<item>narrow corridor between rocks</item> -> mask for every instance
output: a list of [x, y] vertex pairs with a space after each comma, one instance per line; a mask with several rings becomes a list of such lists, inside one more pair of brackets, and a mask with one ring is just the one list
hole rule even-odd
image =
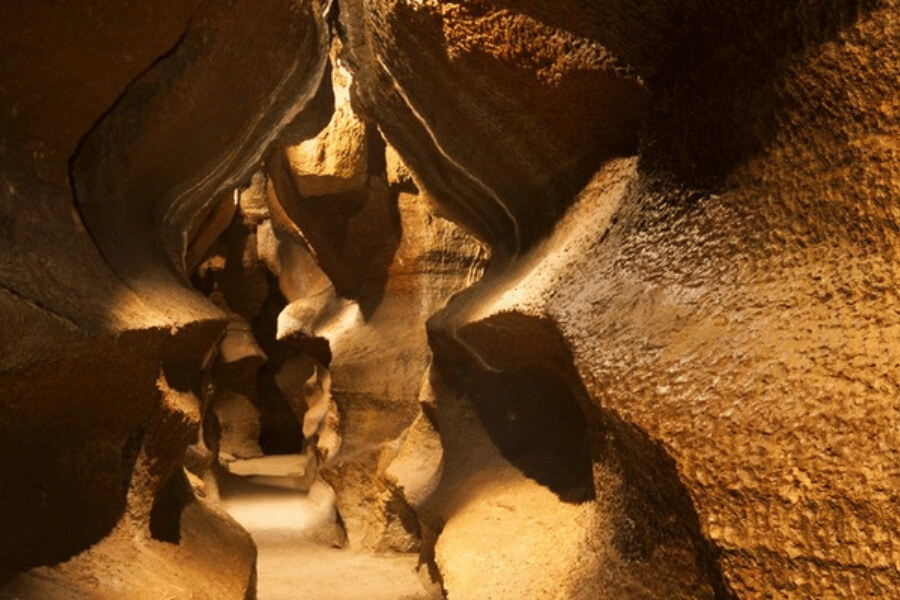
[[602, 0], [64, 0], [0, 0], [0, 600], [725, 600], [900, 599], [898, 476], [900, 440], [900, 165], [898, 108], [900, 0], [652, 1]]
[[251, 535], [257, 547], [257, 600], [416, 600], [426, 600], [430, 598], [416, 572], [418, 553], [375, 553], [342, 548], [344, 534], [336, 518], [333, 493], [327, 485], [315, 484], [306, 492], [294, 488], [294, 477], [278, 474], [278, 469], [266, 468], [266, 458], [255, 463], [260, 467], [257, 475], [252, 468], [244, 469], [244, 475], [223, 476], [220, 485], [220, 498], [225, 508]]
[[408, 168], [375, 127], [354, 113], [349, 98], [350, 75], [336, 57], [338, 43], [331, 53], [331, 77], [322, 86], [335, 101], [329, 120], [321, 119], [321, 132], [275, 150], [245, 184], [220, 195], [193, 222], [185, 261], [192, 285], [228, 317], [224, 334], [202, 367], [201, 435], [188, 449], [185, 465], [198, 492], [219, 503], [250, 533], [258, 549], [257, 582], [259, 600], [328, 599], [392, 600], [438, 598], [443, 594], [432, 563], [421, 557], [433, 540], [425, 540], [417, 510], [441, 476], [442, 455], [439, 437], [426, 411], [433, 411], [434, 399], [421, 395], [431, 359], [425, 323], [449, 298], [479, 280], [488, 257], [484, 246], [440, 213], [433, 199], [416, 185]]

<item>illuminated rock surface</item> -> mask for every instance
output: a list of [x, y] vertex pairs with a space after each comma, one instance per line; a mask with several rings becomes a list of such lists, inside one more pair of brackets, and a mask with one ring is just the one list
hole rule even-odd
[[900, 598], [900, 124], [898, 120], [900, 9], [896, 1], [592, 3], [489, 0], [275, 0], [126, 4], [77, 0], [53, 5], [10, 1], [0, 13], [0, 456], [0, 599], [86, 598], [254, 598], [258, 566], [252, 533], [259, 549], [259, 598], [631, 599]]

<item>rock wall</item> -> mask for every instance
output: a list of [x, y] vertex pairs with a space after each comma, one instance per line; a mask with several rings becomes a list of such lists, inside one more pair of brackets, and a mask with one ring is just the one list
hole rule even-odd
[[330, 114], [330, 105], [313, 102], [327, 67], [328, 31], [318, 4], [274, 0], [269, 2], [114, 4], [90, 1], [38, 6], [14, 1], [1, 7], [0, 132], [0, 257], [0, 448], [9, 459], [0, 464], [0, 567], [3, 597], [174, 597], [243, 598], [255, 595], [255, 551], [248, 535], [191, 487], [181, 468], [186, 449], [199, 430], [200, 370], [225, 327], [225, 315], [184, 283], [184, 258], [191, 223], [222, 190], [243, 179], [273, 139], [306, 106]]
[[[462, 170], [503, 207], [530, 199], [522, 229], [546, 204], [508, 186], [523, 180], [515, 172], [458, 143], [497, 129], [512, 113], [521, 125], [493, 140], [516, 148], [555, 147], [533, 132], [546, 116], [526, 94], [527, 109], [484, 109], [506, 92], [505, 77], [524, 77], [558, 95], [548, 112], [575, 117], [585, 105], [597, 116], [604, 107], [562, 95], [566, 80], [547, 82], [514, 52], [542, 35], [599, 44], [635, 73], [624, 77], [647, 94], [639, 136], [633, 120], [615, 119], [616, 126], [639, 137], [634, 159], [594, 155], [596, 173], [548, 237], [511, 259], [429, 321], [437, 362], [453, 366], [444, 378], [476, 404], [502, 402], [493, 394], [478, 400], [496, 370], [515, 380], [541, 371], [555, 375], [555, 398], [574, 390], [590, 430], [595, 505], [604, 520], [590, 523], [595, 553], [574, 552], [570, 565], [591, 561], [591, 568], [549, 577], [537, 566], [522, 578], [540, 581], [533, 597], [580, 597], [894, 597], [898, 588], [895, 449], [898, 429], [896, 319], [896, 143], [896, 50], [884, 45], [898, 27], [896, 3], [792, 3], [788, 6], [688, 3], [638, 8], [616, 5], [581, 10], [571, 2], [552, 9], [517, 3], [381, 3], [348, 10], [348, 38], [359, 40], [356, 64], [375, 73], [356, 94], [374, 118], [407, 123], [402, 132], [385, 127], [388, 141], [414, 154], [429, 144], [444, 144], [445, 153], [428, 153], [438, 166], [418, 163], [421, 178], [440, 190], [442, 173]], [[498, 502], [485, 498], [480, 518], [471, 504], [447, 517], [435, 551], [450, 597], [509, 596], [506, 567], [480, 573], [476, 564], [457, 564], [462, 550], [477, 536], [472, 519], [487, 518]], [[475, 97], [458, 104], [473, 112], [460, 119], [430, 90], [462, 80]], [[519, 434], [481, 410], [481, 422], [501, 450]], [[443, 64], [414, 69], [425, 23]], [[549, 130], [556, 144], [572, 143], [565, 129]], [[498, 563], [516, 569], [522, 559], [509, 551]], [[522, 349], [526, 347], [561, 347], [555, 357]], [[556, 165], [539, 160], [535, 174]], [[481, 91], [488, 80], [501, 90]], [[611, 103], [616, 94], [598, 89]]]
[[[428, 322], [436, 366], [449, 389], [441, 429], [446, 453], [455, 447], [449, 431], [460, 419], [453, 397], [464, 395], [504, 460], [551, 489], [554, 467], [530, 465], [522, 440], [538, 441], [569, 418], [566, 397], [574, 397], [588, 431], [596, 521], [583, 518], [590, 547], [571, 550], [563, 568], [541, 561], [528, 568], [498, 533], [488, 566], [463, 560], [505, 501], [465, 488], [485, 478], [486, 460], [468, 458], [473, 475], [445, 491], [466, 498], [461, 507], [435, 498], [436, 557], [449, 597], [510, 597], [516, 585], [537, 597], [895, 597], [898, 589], [895, 446], [900, 414], [897, 391], [896, 254], [896, 50], [884, 41], [897, 34], [896, 2], [674, 3], [663, 5], [474, 2], [343, 2], [350, 63], [359, 70], [354, 97], [437, 197], [500, 252], [485, 277]], [[507, 517], [511, 528], [537, 546], [557, 530], [551, 519], [564, 508], [536, 510], [533, 518], [520, 508]], [[548, 126], [560, 114], [580, 127]], [[579, 454], [557, 443], [558, 460]], [[464, 443], [457, 461], [478, 452]]]
[[305, 452], [304, 484], [329, 482], [351, 547], [421, 552], [424, 575], [449, 598], [899, 598], [900, 331], [897, 95], [900, 9], [894, 0], [680, 1], [653, 3], [505, 0], [242, 1], [117, 6], [82, 0], [45, 8], [12, 2], [0, 9], [0, 454], [0, 597], [29, 598], [253, 597], [253, 543], [215, 506], [215, 478], [187, 475], [180, 465], [210, 476], [222, 461], [274, 452]]

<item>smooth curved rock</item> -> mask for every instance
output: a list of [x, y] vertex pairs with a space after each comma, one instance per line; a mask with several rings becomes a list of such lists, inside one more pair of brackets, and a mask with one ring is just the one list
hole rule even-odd
[[351, 90], [354, 103], [365, 117], [377, 124], [385, 137], [456, 220], [499, 250], [519, 251], [547, 233], [564, 208], [603, 160], [635, 151], [639, 123], [646, 109], [647, 93], [640, 78], [601, 43], [574, 30], [549, 24], [528, 15], [532, 3], [508, 8], [503, 2], [344, 2], [340, 6], [347, 42], [342, 55], [357, 82]]
[[[203, 208], [244, 178], [279, 132], [316, 93], [327, 66], [327, 33], [318, 4], [290, 2], [121, 6], [89, 0], [43, 7], [12, 3], [0, 8], [0, 37], [3, 41], [0, 143], [0, 216], [0, 323], [0, 444], [7, 455], [22, 458], [0, 468], [5, 487], [0, 504], [0, 570], [14, 597], [153, 597], [201, 592], [211, 598], [244, 598], [254, 594], [253, 542], [229, 519], [200, 507], [180, 472], [187, 445], [198, 435], [202, 370], [225, 325], [225, 314], [184, 284], [184, 257], [190, 242], [213, 237], [227, 217], [214, 210], [210, 227], [203, 227]], [[228, 574], [216, 576], [214, 566], [226, 566]], [[12, 577], [36, 565], [53, 565]]]

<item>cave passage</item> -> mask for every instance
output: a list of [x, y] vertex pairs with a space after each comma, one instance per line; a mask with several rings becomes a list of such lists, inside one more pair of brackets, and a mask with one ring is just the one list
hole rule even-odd
[[900, 445], [900, 237], [898, 0], [782, 0], [777, 2], [521, 0], [200, 0], [18, 2], [0, 4], [0, 600], [737, 600], [900, 597], [897, 449]]
[[[348, 104], [342, 70], [334, 64], [333, 86], [336, 104], [330, 123], [314, 138], [274, 151], [245, 184], [216, 198], [195, 221], [187, 262], [192, 286], [228, 316], [226, 330], [203, 369], [202, 436], [188, 451], [187, 468], [252, 536], [259, 550], [258, 586], [261, 599], [290, 598], [290, 590], [316, 571], [319, 585], [305, 588], [309, 598], [368, 598], [374, 588], [379, 597], [431, 598], [441, 594], [440, 574], [432, 557], [438, 503], [429, 498], [441, 478], [444, 457], [437, 422], [443, 397], [423, 395], [432, 363], [474, 411], [498, 461], [575, 507], [595, 498], [585, 417], [566, 381], [540, 366], [511, 367], [502, 373], [483, 372], [469, 360], [431, 355], [425, 322], [455, 294], [476, 284], [487, 263], [484, 247], [451, 221], [441, 218], [432, 199], [421, 192], [397, 153], [385, 144], [377, 129], [354, 114]], [[158, 540], [177, 542], [178, 529], [162, 518], [151, 521]], [[165, 491], [159, 502], [162, 507], [173, 503], [173, 492]], [[348, 584], [347, 570], [369, 573]]]

